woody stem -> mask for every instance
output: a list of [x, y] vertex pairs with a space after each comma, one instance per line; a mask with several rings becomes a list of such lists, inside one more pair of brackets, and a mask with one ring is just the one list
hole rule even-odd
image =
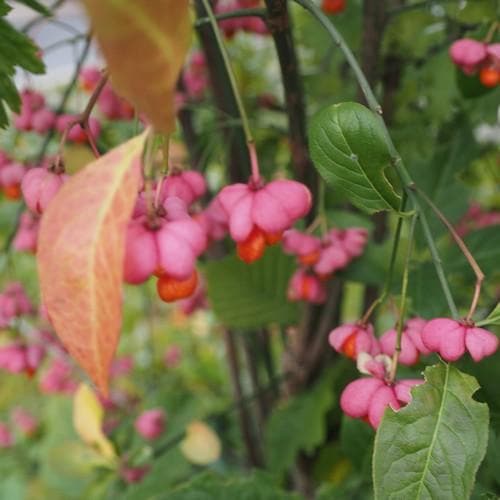
[[251, 165], [252, 180], [257, 183], [260, 179], [258, 161], [253, 137], [250, 129], [248, 117], [245, 110], [241, 94], [238, 88], [234, 72], [230, 62], [228, 54], [224, 43], [221, 34], [217, 21], [211, 6], [209, 0], [201, 0], [206, 11], [208, 17], [221, 55], [229, 78], [231, 87], [235, 98], [247, 144]]
[[89, 117], [108, 79], [108, 75], [106, 71], [103, 71], [102, 75], [82, 113], [77, 116], [67, 124], [61, 136], [58, 153], [56, 161], [55, 169], [59, 171], [61, 170], [61, 162], [65, 145], [68, 137], [69, 132], [73, 126], [79, 124], [86, 134], [89, 144], [96, 158], [100, 156], [97, 146], [89, 125]]

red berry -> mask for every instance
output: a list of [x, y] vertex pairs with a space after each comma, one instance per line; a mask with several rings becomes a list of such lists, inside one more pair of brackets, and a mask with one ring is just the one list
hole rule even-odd
[[316, 250], [318, 251], [311, 252], [307, 254], [299, 256], [299, 261], [302, 265], [307, 266], [313, 265], [319, 260], [320, 254], [320, 250]]
[[345, 0], [323, 0], [322, 5], [321, 7], [324, 12], [328, 14], [336, 14], [342, 12], [345, 8]]
[[264, 253], [266, 245], [266, 239], [265, 235], [261, 230], [256, 227], [254, 227], [249, 235], [246, 240], [237, 244], [237, 253], [240, 259], [247, 263], [251, 263], [261, 258]]
[[490, 66], [485, 66], [480, 70], [479, 77], [481, 83], [485, 86], [490, 88], [494, 87], [499, 84], [500, 80], [500, 71]]
[[341, 350], [348, 358], [355, 359], [356, 357], [356, 333], [358, 332], [354, 332], [348, 337], [347, 338], [343, 344]]
[[161, 275], [157, 282], [157, 291], [160, 298], [166, 302], [171, 302], [191, 296], [194, 292], [197, 286], [198, 280], [198, 276], [195, 270], [191, 275], [191, 276], [184, 280], [178, 280], [166, 274]]
[[21, 196], [21, 188], [19, 184], [14, 184], [16, 185], [4, 186], [3, 186], [2, 190], [5, 197], [12, 200], [16, 200], [20, 198]]
[[274, 245], [281, 241], [283, 233], [284, 232], [281, 232], [277, 233], [264, 233], [265, 240], [267, 245]]

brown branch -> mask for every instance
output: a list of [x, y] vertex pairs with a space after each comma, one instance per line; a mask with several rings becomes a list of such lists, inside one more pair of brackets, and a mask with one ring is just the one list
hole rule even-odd
[[[221, 54], [217, 45], [216, 39], [210, 24], [203, 24], [197, 27], [197, 33], [206, 58], [208, 71], [215, 102], [220, 114], [219, 121], [224, 122], [241, 120], [236, 99], [233, 92], [228, 74]], [[230, 133], [224, 138], [229, 150], [229, 174], [232, 182], [247, 181], [250, 170], [250, 165], [243, 126], [239, 124], [230, 128]], [[207, 17], [208, 15], [201, 1], [196, 0], [194, 5], [198, 19]]]
[[[317, 174], [309, 155], [307, 138], [304, 90], [299, 70], [299, 64], [296, 53], [294, 41], [291, 30], [291, 22], [288, 10], [288, 0], [265, 0], [268, 13], [267, 23], [273, 37], [279, 61], [282, 77], [289, 127], [289, 138], [291, 150], [292, 160], [297, 179], [307, 185], [315, 197], [317, 193]], [[314, 217], [314, 210], [309, 214], [310, 222]]]
[[[237, 404], [243, 399], [243, 392], [240, 377], [240, 366], [235, 338], [235, 334], [229, 330], [224, 330], [224, 337], [226, 348], [227, 358], [230, 376], [233, 388], [234, 398]], [[262, 465], [263, 461], [260, 452], [257, 448], [252, 429], [252, 422], [247, 408], [243, 405], [238, 405], [238, 410], [240, 429], [247, 452], [250, 465], [258, 467]]]
[[83, 111], [67, 124], [61, 136], [58, 153], [54, 165], [53, 169], [60, 172], [65, 170], [64, 169], [62, 161], [65, 146], [69, 132], [75, 125], [80, 125], [84, 131], [93, 152], [96, 157], [100, 156], [97, 146], [89, 125], [89, 121], [90, 115], [96, 103], [98, 98], [107, 82], [108, 78], [107, 72], [103, 71], [102, 75]]

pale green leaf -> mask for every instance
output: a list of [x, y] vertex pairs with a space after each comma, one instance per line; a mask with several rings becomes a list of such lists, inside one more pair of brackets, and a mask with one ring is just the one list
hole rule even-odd
[[500, 304], [499, 302], [496, 306], [487, 317], [479, 322], [476, 323], [476, 326], [495, 325], [500, 325]]
[[329, 106], [318, 113], [313, 119], [310, 131], [311, 156], [317, 169], [326, 182], [345, 194], [354, 205], [369, 213], [385, 210], [399, 210], [400, 199], [385, 175], [385, 169], [391, 165], [391, 157], [387, 147], [382, 127], [374, 113], [359, 103], [346, 102]]

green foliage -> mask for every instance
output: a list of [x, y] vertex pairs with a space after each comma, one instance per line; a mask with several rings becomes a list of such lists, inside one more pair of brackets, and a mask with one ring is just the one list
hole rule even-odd
[[[500, 256], [500, 232], [497, 226], [493, 226], [477, 230], [467, 235], [464, 240], [479, 265], [485, 273], [491, 275], [498, 274], [498, 264]], [[470, 272], [470, 266], [460, 250], [456, 245], [451, 245], [446, 255], [446, 263], [448, 271], [459, 273]]]
[[[6, 127], [8, 121], [6, 107], [7, 104], [13, 111], [19, 111], [20, 101], [17, 91], [13, 82], [13, 78], [16, 66], [20, 67], [33, 73], [43, 73], [45, 68], [43, 63], [37, 54], [38, 49], [32, 41], [25, 35], [14, 28], [6, 21], [0, 17], [0, 128]], [[37, 2], [30, 0], [23, 2], [33, 8], [45, 13], [46, 9]], [[4, 0], [0, 0], [0, 15], [3, 17], [10, 11], [10, 7], [6, 4]]]
[[416, 315], [420, 315], [427, 318], [437, 317], [448, 314], [447, 304], [438, 279], [433, 262], [425, 262], [413, 267], [410, 272], [408, 294], [411, 299], [411, 311]]
[[373, 471], [375, 499], [427, 499], [433, 498], [448, 499], [468, 498], [472, 490], [476, 473], [485, 454], [488, 438], [488, 406], [473, 400], [472, 396], [479, 386], [475, 379], [450, 365], [441, 364], [425, 369], [426, 383], [412, 390], [413, 400], [408, 406], [397, 412], [387, 409], [375, 440]]
[[327, 183], [333, 185], [345, 194], [354, 205], [369, 213], [385, 210], [399, 210], [399, 197], [385, 175], [385, 169], [390, 166], [391, 158], [385, 140], [383, 131], [377, 117], [368, 108], [356, 103], [342, 103], [325, 108], [314, 117], [310, 131], [311, 155], [317, 169]]
[[[479, 146], [476, 142], [472, 133], [472, 129], [468, 119], [464, 112], [458, 112], [450, 121], [443, 124], [437, 136], [436, 142], [432, 157], [429, 161], [420, 161], [411, 165], [410, 171], [417, 184], [434, 202], [445, 215], [449, 219], [454, 222], [466, 211], [468, 202], [467, 195], [467, 188], [460, 176], [471, 164], [478, 155], [479, 151]], [[448, 231], [427, 206], [423, 203], [433, 234], [437, 236]]]
[[297, 319], [298, 309], [296, 305], [289, 302], [286, 295], [288, 282], [295, 268], [294, 259], [283, 254], [282, 249], [275, 247], [267, 248], [264, 257], [250, 265], [246, 264], [233, 255], [218, 261], [212, 261], [207, 264], [206, 271], [209, 298], [215, 312], [218, 317], [226, 326], [236, 328], [252, 328], [265, 326], [272, 322], [285, 325], [294, 323]]
[[197, 476], [191, 481], [163, 494], [156, 495], [153, 497], [143, 497], [143, 500], [215, 500], [299, 500], [299, 496], [295, 494], [286, 492], [280, 489], [274, 482], [272, 477], [262, 472], [254, 472], [248, 476], [233, 476], [229, 475], [221, 476], [211, 473], [207, 473]]
[[500, 303], [497, 303], [497, 305], [485, 319], [480, 321], [476, 323], [477, 326], [496, 325], [500, 325]]
[[265, 431], [265, 454], [268, 467], [271, 471], [280, 474], [284, 472], [292, 465], [297, 454], [301, 451], [311, 454], [316, 447], [322, 443], [326, 436], [327, 426], [326, 415], [335, 403], [335, 396], [332, 386], [334, 373], [331, 369], [309, 390], [289, 400], [282, 406], [278, 406], [271, 415]]

